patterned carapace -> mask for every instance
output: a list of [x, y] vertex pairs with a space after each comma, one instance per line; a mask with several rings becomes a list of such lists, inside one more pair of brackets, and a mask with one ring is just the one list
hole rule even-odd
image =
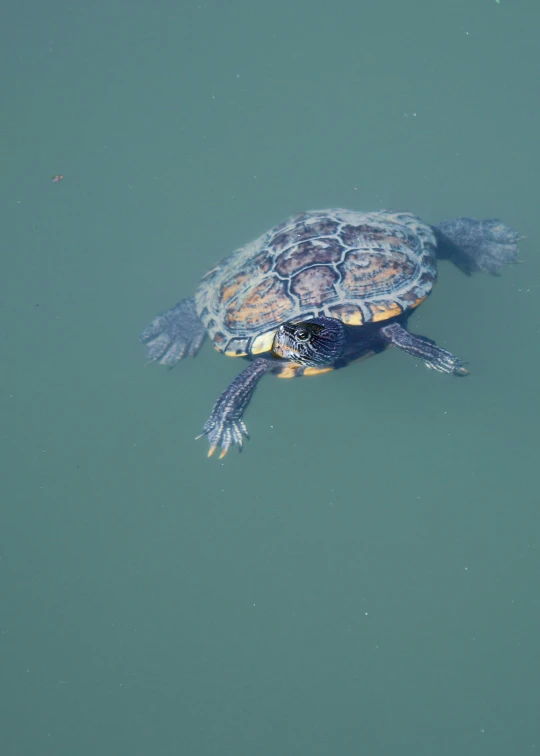
[[346, 324], [356, 326], [389, 319], [417, 306], [428, 296], [436, 280], [435, 238], [431, 228], [415, 215], [405, 212], [380, 211], [367, 213], [336, 209], [309, 212], [293, 217], [232, 254], [204, 276], [195, 295], [197, 313], [218, 350], [232, 356], [245, 356], [258, 349], [254, 343], [261, 334], [267, 334], [286, 321], [301, 321], [321, 315], [337, 318]]

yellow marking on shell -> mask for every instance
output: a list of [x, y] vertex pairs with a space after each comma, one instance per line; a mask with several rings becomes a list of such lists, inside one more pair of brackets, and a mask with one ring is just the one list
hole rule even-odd
[[322, 368], [312, 367], [307, 367], [304, 371], [303, 375], [310, 376], [317, 375], [329, 372], [333, 370], [333, 367], [326, 367]]
[[239, 352], [235, 350], [230, 350], [232, 351], [226, 351], [223, 353], [227, 356], [232, 357], [243, 357], [248, 355], [250, 353], [245, 351]]
[[361, 311], [359, 310], [355, 313], [343, 315], [342, 322], [348, 325], [358, 326], [363, 325], [364, 320]]
[[239, 273], [225, 284], [221, 293], [222, 304], [227, 305], [245, 285], [248, 277], [246, 274]]
[[261, 334], [254, 339], [251, 349], [251, 354], [259, 354], [263, 353], [270, 352], [272, 348], [276, 330], [274, 330]]
[[227, 286], [222, 292], [222, 296], [221, 298], [223, 303], [226, 304], [232, 299], [238, 290], [239, 286]]
[[286, 289], [286, 282], [267, 275], [260, 283], [253, 288], [249, 287], [246, 296], [238, 296], [233, 302], [225, 303], [224, 322], [227, 329], [231, 331], [236, 331], [240, 328], [250, 331], [257, 331], [271, 322], [282, 322], [288, 320], [294, 309], [294, 303], [289, 299]]
[[363, 325], [364, 321], [363, 313], [357, 305], [344, 304], [346, 305], [335, 305], [328, 308], [329, 315], [338, 319], [346, 325], [357, 326]]
[[427, 299], [427, 296], [425, 296], [418, 299], [409, 305], [407, 306], [410, 307], [412, 309], [417, 307], [418, 306]]
[[369, 305], [373, 314], [372, 318], [373, 322], [376, 322], [389, 319], [401, 314], [403, 311], [401, 307], [396, 303], [391, 302], [387, 304], [380, 304], [372, 303]]

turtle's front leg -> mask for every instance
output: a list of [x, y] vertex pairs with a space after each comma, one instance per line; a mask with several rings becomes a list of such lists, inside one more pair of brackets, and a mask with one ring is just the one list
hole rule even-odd
[[468, 371], [462, 361], [446, 350], [438, 346], [430, 339], [412, 334], [399, 324], [395, 322], [380, 328], [381, 334], [385, 340], [402, 350], [424, 361], [428, 367], [437, 371], [462, 376], [467, 375]]
[[243, 419], [243, 414], [249, 403], [259, 380], [276, 366], [271, 359], [257, 358], [235, 378], [224, 392], [219, 396], [203, 429], [203, 433], [197, 439], [207, 434], [210, 447], [208, 456], [212, 455], [217, 447], [221, 448], [220, 459], [225, 456], [231, 445], [237, 444], [242, 449], [243, 436], [248, 437], [247, 429]]

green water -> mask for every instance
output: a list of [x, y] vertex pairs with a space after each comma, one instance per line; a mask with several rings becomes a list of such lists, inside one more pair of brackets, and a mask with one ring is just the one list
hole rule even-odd
[[[6, 6], [1, 29], [2, 163], [0, 207], [2, 230], [0, 403], [2, 408], [0, 556], [0, 756], [456, 756], [512, 756], [540, 751], [539, 323], [540, 259], [538, 255], [539, 95], [539, 0], [337, 0], [103, 2], [27, 1]], [[201, 274], [223, 256], [298, 210], [329, 207], [410, 209], [431, 222], [458, 215], [501, 218], [522, 233], [521, 261], [500, 277], [466, 276], [443, 262], [438, 287], [410, 325], [469, 362], [471, 377], [461, 380], [435, 374], [397, 350], [326, 376], [294, 381], [264, 379], [246, 416], [252, 438], [244, 453], [207, 461], [205, 440], [194, 443], [217, 395], [242, 366], [209, 348], [172, 371], [145, 365], [138, 333], [156, 313], [193, 292]]]

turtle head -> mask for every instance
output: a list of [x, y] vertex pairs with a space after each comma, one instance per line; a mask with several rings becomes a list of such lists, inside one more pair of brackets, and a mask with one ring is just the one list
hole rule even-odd
[[346, 337], [345, 325], [339, 319], [323, 317], [317, 317], [297, 323], [284, 323], [277, 329], [271, 350], [274, 357], [290, 360], [308, 366], [331, 366], [340, 358], [343, 353]]

